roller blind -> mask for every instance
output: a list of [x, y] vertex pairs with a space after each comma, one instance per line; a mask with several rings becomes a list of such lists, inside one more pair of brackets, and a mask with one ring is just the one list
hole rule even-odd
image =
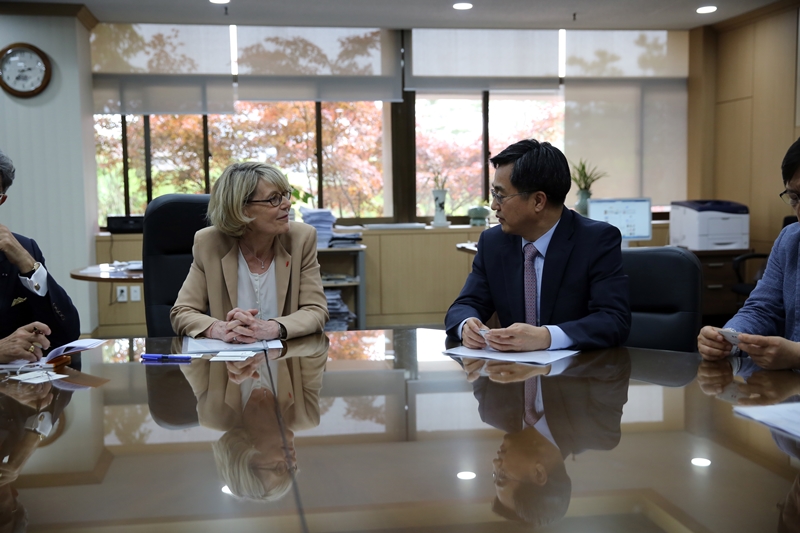
[[434, 92], [517, 91], [558, 90], [558, 30], [495, 30], [473, 29], [416, 29], [406, 33], [406, 89], [429, 93]]

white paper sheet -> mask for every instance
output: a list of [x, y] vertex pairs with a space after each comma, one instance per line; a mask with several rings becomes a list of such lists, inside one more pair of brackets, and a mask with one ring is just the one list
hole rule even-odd
[[209, 360], [213, 362], [216, 361], [243, 361], [248, 359], [254, 356], [262, 350], [257, 351], [221, 351], [217, 353], [218, 354]]
[[460, 346], [455, 348], [446, 350], [443, 354], [480, 359], [488, 359], [522, 363], [527, 363], [543, 365], [550, 364], [558, 360], [569, 357], [580, 352], [573, 350], [546, 350], [522, 352], [502, 352], [494, 350], [484, 349], [472, 349]]
[[223, 341], [215, 339], [183, 337], [182, 353], [214, 353], [222, 351], [259, 351], [273, 349], [282, 349], [283, 345], [280, 340], [260, 341], [256, 343], [248, 344], [241, 344], [227, 343]]
[[11, 378], [25, 383], [34, 384], [42, 383], [65, 378], [69, 376], [62, 374], [57, 374], [53, 372], [43, 371], [36, 371], [23, 374], [11, 376]]
[[776, 429], [795, 437], [800, 437], [800, 403], [795, 402], [766, 406], [738, 406], [734, 407], [734, 412], [739, 415], [751, 419], [768, 426], [773, 429]]

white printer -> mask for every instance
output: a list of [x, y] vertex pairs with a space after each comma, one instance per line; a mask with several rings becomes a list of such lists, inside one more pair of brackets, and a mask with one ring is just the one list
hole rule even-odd
[[679, 246], [698, 251], [706, 250], [749, 249], [749, 211], [747, 206], [732, 201], [710, 200], [672, 201], [670, 213], [670, 245]]

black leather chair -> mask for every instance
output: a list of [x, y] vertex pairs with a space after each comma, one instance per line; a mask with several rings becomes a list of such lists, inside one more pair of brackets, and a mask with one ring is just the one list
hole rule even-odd
[[702, 292], [702, 266], [694, 254], [683, 248], [667, 246], [665, 247], [629, 248], [622, 250], [623, 268], [629, 279], [632, 320], [631, 332], [625, 345], [631, 347], [692, 352], [696, 351], [697, 338], [702, 322], [701, 296]]
[[144, 295], [147, 332], [149, 337], [174, 336], [174, 332], [169, 319], [170, 311], [176, 300], [179, 291], [189, 271], [192, 261], [192, 247], [195, 233], [208, 225], [206, 217], [209, 195], [169, 194], [157, 198], [148, 205], [143, 221], [143, 251]]
[[[745, 253], [733, 259], [732, 266], [737, 278], [737, 283], [730, 287], [733, 292], [742, 296], [748, 297], [758, 282], [763, 276], [766, 266], [766, 260], [770, 254], [758, 253]], [[746, 280], [745, 272], [747, 262], [753, 260], [758, 260], [762, 261], [760, 266], [756, 271], [751, 280]], [[796, 216], [791, 215], [785, 217], [783, 221], [783, 228], [798, 221]]]

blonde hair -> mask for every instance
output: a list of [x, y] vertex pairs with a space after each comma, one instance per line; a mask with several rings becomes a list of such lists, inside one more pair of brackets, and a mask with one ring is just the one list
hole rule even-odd
[[251, 459], [259, 453], [255, 448], [249, 435], [244, 428], [239, 427], [228, 431], [216, 442], [211, 445], [219, 474], [234, 496], [243, 499], [270, 501], [278, 500], [290, 490], [293, 478], [289, 472], [278, 476], [274, 485], [270, 487], [265, 487], [261, 480], [257, 477], [250, 466]]
[[231, 237], [238, 238], [243, 235], [248, 224], [254, 219], [245, 215], [244, 208], [247, 201], [251, 200], [257, 189], [259, 180], [263, 180], [275, 186], [282, 193], [290, 191], [291, 187], [285, 175], [278, 169], [268, 164], [256, 162], [232, 163], [225, 170], [216, 183], [211, 193], [208, 209], [208, 220], [221, 232]]

